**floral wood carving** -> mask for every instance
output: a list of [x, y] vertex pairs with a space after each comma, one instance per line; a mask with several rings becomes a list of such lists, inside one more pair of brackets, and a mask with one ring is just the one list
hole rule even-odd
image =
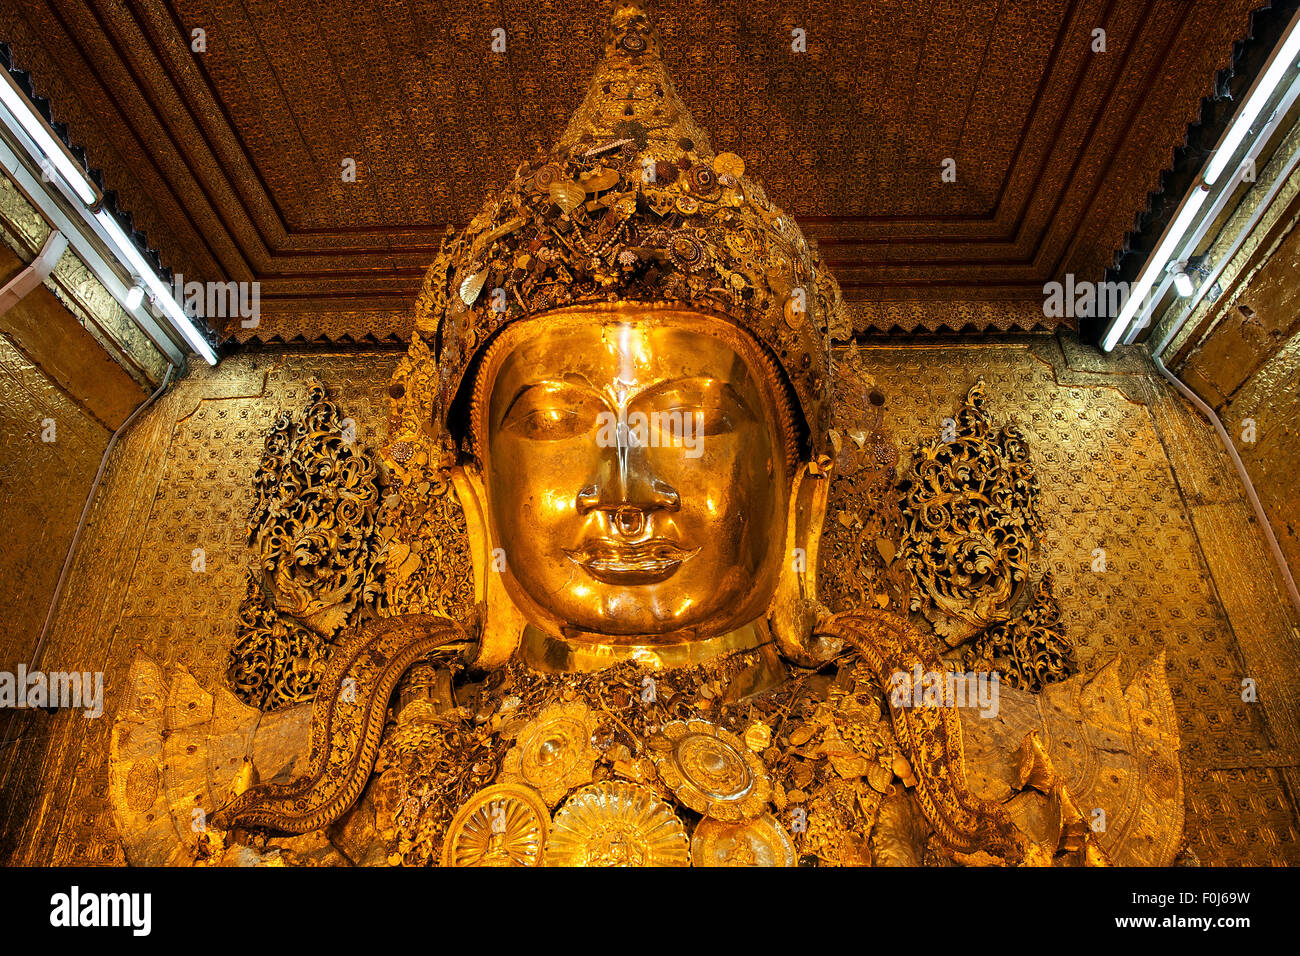
[[977, 638], [964, 659], [964, 666], [969, 671], [998, 671], [1012, 686], [1036, 692], [1045, 686], [1076, 674], [1078, 667], [1074, 645], [1065, 632], [1057, 604], [1051, 592], [1052, 578], [1046, 573], [1035, 585], [1029, 605], [1022, 614], [1006, 622], [992, 626]]
[[1039, 554], [1044, 524], [1037, 510], [1038, 482], [1024, 437], [1013, 424], [996, 430], [986, 413], [983, 379], [973, 385], [956, 417], [946, 421], [943, 434], [915, 450], [912, 465], [900, 486], [905, 528], [902, 548], [912, 580], [912, 611], [921, 611], [950, 648], [967, 643], [961, 661], [967, 669], [996, 670], [1015, 686], [1035, 691], [1078, 670], [1073, 645], [1065, 633], [1047, 575], [1035, 582], [1033, 566]]
[[912, 465], [900, 486], [905, 526], [903, 548], [913, 582], [912, 610], [920, 610], [950, 646], [957, 646], [993, 624], [1007, 621], [1029, 582], [1032, 563], [1043, 526], [1035, 507], [1038, 485], [1022, 434], [1012, 425], [995, 431], [985, 412], [982, 378], [969, 392], [955, 419], [947, 420], [942, 435], [916, 448]]
[[243, 701], [268, 711], [311, 698], [315, 691], [339, 630], [356, 621], [363, 606], [383, 612], [383, 546], [376, 528], [384, 485], [376, 457], [356, 444], [354, 427], [327, 398], [323, 387], [313, 379], [309, 384], [307, 408], [299, 415], [282, 411], [267, 437], [263, 456], [254, 480], [256, 500], [248, 519], [248, 540], [255, 557], [226, 671], [232, 689]]

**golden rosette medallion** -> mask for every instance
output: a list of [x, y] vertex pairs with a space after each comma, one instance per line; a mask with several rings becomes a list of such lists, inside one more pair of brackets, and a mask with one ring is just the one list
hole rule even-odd
[[707, 721], [689, 720], [668, 722], [649, 742], [650, 754], [660, 778], [681, 802], [698, 813], [725, 822], [735, 822], [756, 816], [767, 808], [772, 792], [770, 777], [761, 759], [731, 733]]
[[518, 735], [515, 746], [506, 754], [499, 779], [503, 782], [523, 783], [539, 792], [549, 807], [554, 807], [569, 791], [592, 781], [594, 764], [600, 755], [590, 741], [600, 722], [599, 715], [594, 713], [581, 701], [546, 706], [534, 720], [525, 725]]
[[545, 851], [545, 866], [649, 867], [690, 865], [689, 841], [683, 824], [668, 805], [647, 788], [619, 781], [609, 781], [586, 787], [574, 794], [555, 815]]
[[540, 866], [549, 827], [549, 810], [539, 795], [527, 787], [514, 784], [496, 784], [478, 792], [459, 809], [449, 825], [443, 848], [443, 865], [452, 867]]
[[786, 831], [773, 815], [766, 812], [755, 818], [737, 823], [728, 823], [707, 817], [696, 827], [691, 844], [692, 865], [698, 867], [740, 866], [777, 867], [791, 867], [795, 865], [796, 857], [794, 845]]

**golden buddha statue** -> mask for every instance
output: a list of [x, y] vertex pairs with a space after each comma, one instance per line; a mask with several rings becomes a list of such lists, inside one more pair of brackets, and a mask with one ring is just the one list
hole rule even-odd
[[[604, 40], [604, 56], [582, 105], [552, 151], [519, 171], [460, 234], [446, 240], [417, 300], [417, 332], [392, 381], [389, 439], [381, 454], [388, 488], [373, 540], [341, 613], [312, 610], [329, 628], [245, 622], [260, 642], [295, 640], [286, 660], [236, 644], [231, 684], [253, 706], [313, 699], [308, 764], [260, 786], [245, 775], [210, 816], [190, 858], [225, 860], [235, 847], [346, 862], [469, 865], [789, 865], [802, 863], [1029, 863], [1168, 862], [1181, 837], [1181, 792], [1162, 669], [1146, 670], [1146, 704], [1167, 733], [1133, 749], [1179, 807], [1175, 825], [1162, 805], [1131, 798], [1128, 833], [1106, 837], [1074, 780], [1034, 727], [1080, 708], [1090, 692], [1080, 678], [1049, 702], [1010, 688], [1015, 719], [973, 735], [991, 769], [968, 768], [962, 724], [980, 717], [891, 695], [900, 675], [948, 674], [938, 649], [911, 624], [892, 546], [857, 556], [875, 576], [851, 589], [863, 605], [833, 613], [818, 597], [819, 554], [834, 478], [858, 468], [864, 509], [887, 509], [896, 458], [877, 421], [853, 421], [854, 398], [881, 405], [864, 371], [831, 341], [848, 339], [837, 287], [791, 219], [770, 204], [737, 155], [715, 152], [678, 100], [660, 59], [659, 36], [639, 5], [618, 2]], [[1105, 719], [1128, 733], [1129, 703]], [[1154, 857], [1131, 848], [1156, 828]], [[251, 689], [282, 667], [277, 692]]]

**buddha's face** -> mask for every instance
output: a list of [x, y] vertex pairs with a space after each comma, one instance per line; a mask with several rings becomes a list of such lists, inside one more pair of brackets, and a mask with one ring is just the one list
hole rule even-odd
[[765, 613], [781, 569], [789, 489], [785, 432], [775, 388], [755, 347], [738, 332], [712, 318], [681, 312], [619, 310], [577, 313], [521, 322], [508, 328], [483, 367], [475, 421], [497, 572], [504, 573], [506, 590], [530, 622], [555, 636], [596, 643], [677, 643], [728, 633]]

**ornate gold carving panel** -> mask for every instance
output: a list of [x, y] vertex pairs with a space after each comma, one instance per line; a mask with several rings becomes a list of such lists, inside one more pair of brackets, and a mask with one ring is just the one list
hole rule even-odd
[[904, 525], [902, 548], [912, 580], [911, 605], [930, 621], [936, 634], [952, 648], [964, 645], [961, 656], [967, 670], [996, 670], [1014, 686], [1034, 690], [1073, 675], [1077, 666], [1073, 645], [1061, 625], [1059, 610], [1051, 592], [1051, 575], [1042, 571], [1041, 540], [1043, 521], [1037, 510], [1039, 484], [1024, 435], [1012, 424], [995, 430], [987, 413], [984, 381], [972, 385], [955, 417], [945, 417], [939, 437], [917, 446], [900, 487]]

